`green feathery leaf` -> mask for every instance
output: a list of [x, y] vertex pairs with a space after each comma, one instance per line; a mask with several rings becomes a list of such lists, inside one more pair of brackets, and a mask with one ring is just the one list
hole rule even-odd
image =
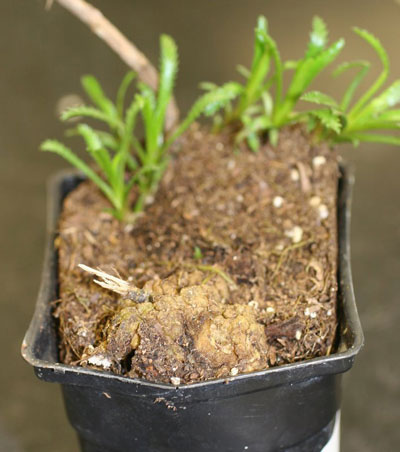
[[117, 112], [121, 120], [123, 118], [124, 110], [124, 104], [126, 93], [129, 87], [135, 78], [136, 77], [136, 73], [132, 71], [129, 71], [125, 76], [122, 81], [119, 88], [117, 93], [116, 106]]
[[377, 79], [370, 88], [359, 100], [352, 109], [349, 114], [350, 117], [354, 117], [359, 114], [362, 109], [367, 103], [381, 87], [386, 80], [388, 76], [389, 72], [389, 61], [387, 53], [378, 39], [370, 33], [368, 31], [355, 27], [354, 32], [366, 41], [375, 50], [379, 57], [383, 66], [383, 70]]
[[400, 101], [400, 80], [396, 80], [392, 85], [387, 88], [384, 92], [371, 101], [369, 105], [360, 113], [360, 117], [364, 118], [369, 115], [376, 116], [384, 111], [397, 105]]
[[84, 75], [81, 79], [82, 86], [89, 97], [96, 106], [106, 114], [112, 117], [116, 116], [116, 109], [114, 105], [111, 100], [106, 97], [103, 91], [101, 86], [98, 81], [94, 76], [90, 75]]
[[186, 131], [189, 126], [202, 114], [209, 116], [213, 115], [219, 109], [224, 107], [229, 102], [236, 98], [241, 93], [242, 89], [240, 84], [234, 82], [230, 82], [212, 91], [208, 92], [201, 96], [194, 104], [187, 115], [168, 140], [164, 146], [167, 150], [175, 140]]
[[313, 116], [319, 120], [323, 127], [327, 129], [327, 130], [331, 130], [337, 134], [340, 134], [342, 127], [341, 123], [340, 118], [337, 113], [334, 112], [330, 109], [323, 109], [319, 110], [314, 110], [307, 113]]
[[284, 125], [287, 121], [295, 105], [304, 92], [319, 73], [334, 61], [344, 46], [344, 40], [340, 39], [326, 49], [321, 51], [317, 54], [309, 57], [306, 56], [298, 65], [284, 100], [279, 108], [275, 111], [274, 118], [274, 122], [277, 127]]
[[387, 144], [391, 145], [400, 146], [400, 137], [387, 135], [360, 133], [353, 133], [347, 135], [339, 136], [338, 142], [344, 142], [346, 141], [351, 142], [356, 145], [360, 142], [370, 142]]
[[117, 207], [115, 198], [111, 189], [87, 164], [78, 157], [68, 148], [58, 141], [56, 140], [46, 140], [41, 144], [40, 148], [42, 151], [51, 152], [55, 153], [61, 156], [77, 169], [81, 171], [98, 186], [112, 203]]
[[301, 100], [302, 100], [334, 108], [335, 109], [340, 109], [339, 105], [337, 103], [332, 97], [318, 91], [311, 91], [306, 93], [301, 96]]
[[64, 122], [73, 118], [87, 117], [105, 122], [112, 128], [120, 130], [123, 126], [122, 122], [118, 118], [105, 113], [100, 110], [93, 107], [86, 106], [82, 106], [72, 107], [65, 111], [61, 114], [61, 118]]
[[358, 68], [359, 70], [356, 74], [353, 80], [347, 89], [341, 101], [340, 106], [342, 111], [347, 111], [353, 98], [355, 92], [358, 87], [368, 72], [370, 68], [370, 63], [366, 61], [356, 61], [354, 62], [345, 62], [339, 65], [333, 73], [333, 76], [336, 77], [340, 75], [346, 71], [353, 68]]
[[253, 103], [259, 99], [262, 93], [262, 86], [270, 67], [270, 39], [267, 32], [268, 26], [266, 18], [264, 16], [260, 16], [255, 30], [254, 47], [254, 55], [249, 76], [247, 78], [247, 82], [241, 94], [237, 111], [235, 116], [238, 117]]
[[166, 111], [169, 103], [171, 99], [178, 67], [178, 56], [177, 47], [173, 39], [167, 35], [162, 35], [160, 40], [161, 52], [160, 77], [157, 101], [157, 106], [155, 112], [155, 127], [158, 133], [157, 140], [159, 139], [163, 129]]
[[314, 57], [320, 53], [325, 47], [327, 43], [328, 39], [328, 31], [325, 23], [319, 16], [314, 16], [312, 23], [312, 30], [310, 34], [310, 41], [306, 55], [306, 57]]
[[107, 151], [104, 147], [102, 142], [99, 136], [91, 127], [86, 124], [79, 124], [77, 128], [77, 132], [83, 137], [87, 146], [87, 150], [92, 157], [105, 174], [107, 178], [112, 178], [111, 165], [111, 160], [109, 155]]

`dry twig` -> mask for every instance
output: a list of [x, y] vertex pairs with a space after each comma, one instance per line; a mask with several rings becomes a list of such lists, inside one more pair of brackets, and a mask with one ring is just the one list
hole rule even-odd
[[[78, 18], [84, 23], [115, 52], [116, 52], [123, 61], [138, 74], [139, 79], [156, 91], [158, 84], [158, 72], [141, 51], [120, 32], [99, 10], [83, 0], [55, 0], [62, 6]], [[166, 129], [170, 130], [177, 124], [179, 117], [179, 111], [174, 100], [172, 100], [168, 108], [166, 118]], [[51, 5], [52, 1], [47, 1], [46, 6], [48, 9]]]

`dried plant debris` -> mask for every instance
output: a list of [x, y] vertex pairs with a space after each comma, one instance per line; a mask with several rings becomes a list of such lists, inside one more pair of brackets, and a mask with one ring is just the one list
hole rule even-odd
[[[60, 222], [57, 243], [59, 255], [60, 299], [54, 311], [60, 326], [60, 355], [63, 362], [107, 370], [123, 375], [177, 385], [216, 378], [227, 378], [243, 373], [329, 354], [333, 348], [336, 328], [337, 258], [337, 229], [336, 206], [338, 169], [336, 153], [324, 145], [312, 145], [307, 133], [300, 127], [282, 129], [277, 147], [264, 145], [257, 154], [244, 148], [234, 154], [231, 133], [214, 135], [195, 124], [176, 146], [173, 161], [166, 173], [155, 198], [133, 225], [124, 225], [105, 211], [107, 203], [91, 182], [84, 182], [66, 198]], [[94, 268], [97, 280], [103, 283], [101, 287], [93, 281], [94, 277], [77, 266], [82, 263]], [[115, 284], [122, 290], [115, 292]]]
[[[144, 285], [143, 291], [150, 294], [152, 302], [137, 303], [125, 298], [121, 299], [115, 314], [109, 319], [103, 331], [103, 340], [95, 347], [89, 345], [83, 352], [81, 364], [92, 365], [105, 369], [111, 369], [119, 373], [123, 370], [131, 377], [144, 377], [151, 380], [172, 382], [205, 379], [229, 375], [233, 368], [243, 372], [258, 370], [266, 365], [268, 348], [263, 325], [257, 322], [256, 312], [250, 306], [226, 303], [229, 292], [227, 283], [221, 278], [204, 283], [204, 275], [200, 272], [184, 273], [178, 279], [176, 274], [162, 281], [150, 281]], [[180, 287], [182, 281], [191, 285]], [[127, 290], [127, 294], [134, 292], [134, 288]]]

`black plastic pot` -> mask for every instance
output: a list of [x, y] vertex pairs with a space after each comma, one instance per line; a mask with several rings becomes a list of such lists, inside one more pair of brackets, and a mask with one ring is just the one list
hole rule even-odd
[[41, 286], [34, 316], [22, 346], [23, 357], [33, 366], [36, 374], [40, 379], [61, 384], [68, 416], [78, 434], [83, 451], [112, 452], [213, 452], [243, 451], [260, 452], [284, 451], [291, 452], [319, 452], [329, 439], [333, 426], [335, 414], [340, 406], [340, 392], [341, 374], [350, 368], [363, 343], [363, 336], [354, 298], [350, 265], [349, 236], [351, 189], [354, 178], [343, 168], [339, 182], [338, 211], [339, 248], [339, 319], [337, 352], [329, 356], [269, 369], [224, 380], [216, 380], [177, 387], [118, 376], [110, 373], [65, 365], [58, 361], [56, 322], [52, 317], [50, 302], [57, 298], [57, 256], [53, 246], [57, 221], [63, 198], [82, 180], [79, 176], [65, 173], [52, 180], [49, 189], [49, 207], [47, 247]]

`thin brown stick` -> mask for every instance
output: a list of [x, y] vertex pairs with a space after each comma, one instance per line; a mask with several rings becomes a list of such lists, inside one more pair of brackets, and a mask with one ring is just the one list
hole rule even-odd
[[[99, 10], [83, 0], [55, 0], [62, 6], [78, 18], [84, 23], [101, 39], [132, 69], [138, 74], [139, 79], [148, 85], [156, 91], [158, 84], [158, 72], [141, 51], [118, 30]], [[167, 110], [165, 127], [167, 131], [172, 129], [177, 124], [179, 117], [179, 111], [173, 98]], [[47, 7], [51, 6], [51, 2], [47, 2]]]

